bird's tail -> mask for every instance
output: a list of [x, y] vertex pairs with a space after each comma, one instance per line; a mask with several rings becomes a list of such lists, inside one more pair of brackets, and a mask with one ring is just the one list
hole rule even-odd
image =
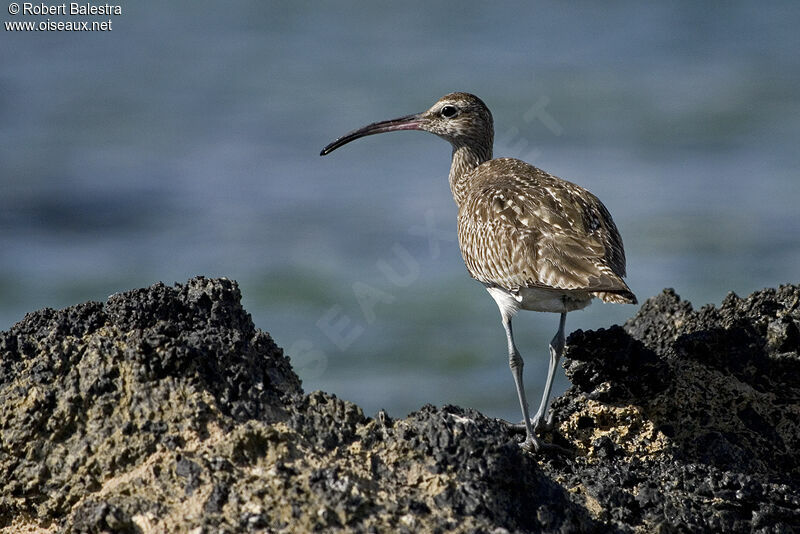
[[635, 295], [629, 290], [618, 290], [620, 291], [608, 292], [610, 291], [593, 293], [596, 297], [607, 303], [632, 304], [637, 304], [638, 301]]

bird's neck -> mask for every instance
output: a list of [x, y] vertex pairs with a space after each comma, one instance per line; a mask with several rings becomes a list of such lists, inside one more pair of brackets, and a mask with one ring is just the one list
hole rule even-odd
[[453, 145], [452, 159], [449, 177], [449, 183], [453, 197], [459, 209], [465, 199], [469, 184], [469, 176], [471, 172], [482, 163], [492, 158], [492, 149], [491, 144], [488, 146], [462, 146]]

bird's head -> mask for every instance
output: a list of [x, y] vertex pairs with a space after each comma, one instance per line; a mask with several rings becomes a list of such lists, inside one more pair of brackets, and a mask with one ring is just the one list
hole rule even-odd
[[322, 150], [320, 155], [326, 155], [343, 145], [362, 137], [386, 132], [404, 130], [422, 130], [435, 134], [451, 143], [454, 147], [467, 146], [491, 149], [493, 141], [493, 119], [490, 111], [480, 98], [468, 93], [455, 92], [445, 95], [426, 111], [394, 119], [374, 123], [353, 131], [332, 142]]

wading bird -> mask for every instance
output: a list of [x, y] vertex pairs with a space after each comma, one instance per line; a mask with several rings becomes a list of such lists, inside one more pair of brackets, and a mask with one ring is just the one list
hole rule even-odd
[[[460, 249], [469, 274], [484, 285], [498, 305], [508, 344], [509, 362], [522, 412], [526, 436], [521, 445], [526, 449], [539, 450], [543, 445], [534, 433], [552, 425], [552, 416], [547, 414], [554, 373], [565, 346], [565, 321], [567, 312], [585, 308], [595, 296], [605, 302], [637, 304], [636, 298], [624, 281], [625, 255], [621, 238], [609, 212], [599, 199], [582, 187], [554, 176], [518, 159], [506, 158], [492, 159], [494, 131], [492, 114], [482, 100], [472, 94], [456, 92], [444, 96], [425, 112], [371, 124], [340, 137], [322, 150], [320, 155], [326, 155], [345, 144], [364, 136], [400, 130], [423, 130], [437, 135], [452, 144], [452, 159], [449, 177], [450, 188], [458, 210], [458, 234]], [[511, 320], [519, 309], [560, 313], [559, 329], [549, 345], [550, 357], [547, 379], [539, 408], [531, 421], [523, 383], [523, 361], [514, 342]]]

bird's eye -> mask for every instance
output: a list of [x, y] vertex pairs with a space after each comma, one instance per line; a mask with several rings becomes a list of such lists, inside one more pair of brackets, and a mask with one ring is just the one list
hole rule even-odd
[[455, 106], [451, 105], [446, 105], [441, 108], [440, 112], [443, 117], [448, 118], [452, 118], [456, 116], [458, 112], [458, 110]]

